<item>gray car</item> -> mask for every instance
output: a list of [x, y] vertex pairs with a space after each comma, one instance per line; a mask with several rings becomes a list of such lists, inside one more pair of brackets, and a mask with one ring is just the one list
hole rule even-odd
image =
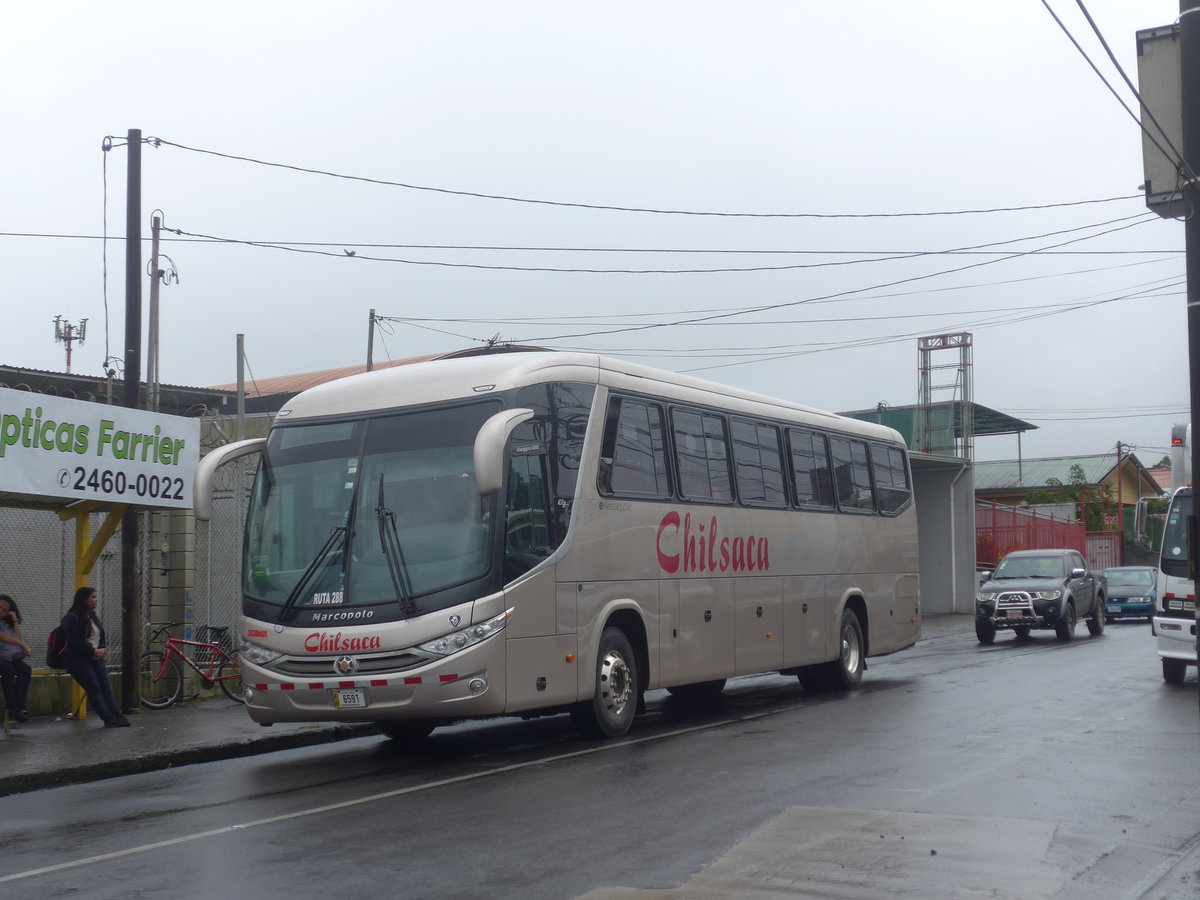
[[1091, 635], [1101, 635], [1105, 626], [1107, 586], [1103, 575], [1090, 570], [1081, 553], [1070, 549], [1044, 549], [1012, 552], [1003, 559], [993, 572], [985, 573], [976, 598], [975, 622], [977, 638], [983, 644], [991, 644], [999, 630], [1012, 630], [1019, 639], [1027, 638], [1033, 629], [1054, 629], [1059, 640], [1064, 642], [1072, 639], [1078, 619], [1086, 619]]

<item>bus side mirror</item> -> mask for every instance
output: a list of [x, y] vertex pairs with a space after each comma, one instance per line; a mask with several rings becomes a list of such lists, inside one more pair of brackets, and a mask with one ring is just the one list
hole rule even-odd
[[526, 408], [502, 410], [484, 422], [475, 439], [473, 450], [476, 487], [480, 496], [486, 497], [498, 493], [504, 485], [504, 453], [508, 438], [514, 427], [534, 417], [534, 411]]
[[1139, 546], [1148, 547], [1147, 523], [1148, 509], [1148, 504], [1146, 499], [1140, 498], [1137, 502], [1135, 509], [1134, 528], [1134, 540]]
[[258, 438], [228, 444], [211, 451], [200, 460], [195, 474], [193, 503], [195, 518], [200, 521], [208, 521], [211, 516], [213, 485], [216, 471], [219, 467], [232, 460], [255, 452], [261, 452], [266, 443], [266, 438]]

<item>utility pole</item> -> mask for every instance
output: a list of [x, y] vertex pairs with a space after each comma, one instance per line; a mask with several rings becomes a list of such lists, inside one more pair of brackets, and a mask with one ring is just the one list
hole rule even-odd
[[[142, 134], [140, 129], [130, 129], [127, 135], [127, 182], [125, 284], [126, 295], [125, 316], [125, 346], [124, 405], [128, 408], [140, 408], [141, 350], [141, 263], [140, 259], [141, 173], [141, 154]], [[135, 508], [127, 507], [122, 520], [122, 658], [121, 707], [126, 713], [136, 705], [139, 638], [140, 586], [138, 559], [139, 541], [139, 514]]]
[[[1189, 384], [1193, 441], [1190, 449], [1192, 473], [1200, 472], [1200, 188], [1195, 179], [1200, 166], [1200, 8], [1191, 0], [1180, 0], [1179, 38], [1183, 170], [1180, 176], [1186, 213], [1184, 217], [1185, 237], [1187, 319], [1189, 355]], [[1200, 531], [1197, 527], [1193, 496], [1193, 514], [1187, 533], [1190, 537], [1189, 560], [1194, 571], [1200, 561]], [[1197, 648], [1197, 662], [1200, 666], [1200, 647]]]
[[373, 307], [369, 312], [368, 337], [366, 364], [366, 371], [373, 371], [373, 340], [375, 320], [375, 310]]
[[55, 341], [66, 345], [66, 373], [71, 375], [71, 360], [73, 343], [77, 341], [81, 344], [85, 342], [87, 318], [81, 319], [80, 324], [76, 326], [64, 320], [62, 316], [56, 316], [54, 320], [55, 328]]
[[159, 268], [160, 217], [156, 215], [152, 217], [152, 231], [151, 258], [149, 266], [150, 284], [147, 372], [148, 400], [148, 408], [156, 412], [159, 407], [158, 389], [159, 385], [158, 353], [159, 345], [159, 281], [162, 274]]

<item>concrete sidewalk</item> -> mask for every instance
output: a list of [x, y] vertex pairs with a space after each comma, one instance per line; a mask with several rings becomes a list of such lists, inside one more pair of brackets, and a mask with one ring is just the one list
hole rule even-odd
[[223, 697], [194, 701], [164, 710], [130, 713], [131, 727], [108, 729], [94, 712], [81, 721], [59, 716], [34, 717], [24, 724], [9, 722], [9, 731], [0, 731], [0, 757], [7, 777], [0, 781], [0, 796], [202, 762], [254, 755], [378, 733], [371, 724], [278, 724], [266, 728], [251, 721], [243, 707]]
[[[130, 714], [130, 728], [106, 729], [94, 712], [81, 722], [62, 716], [35, 717], [25, 724], [10, 722], [8, 732], [0, 731], [0, 756], [6, 777], [0, 780], [0, 796], [150, 771], [195, 763], [253, 755], [377, 734], [374, 725], [317, 723], [261, 726], [251, 721], [242, 706], [223, 698], [196, 700], [165, 710], [148, 710]], [[956, 633], [971, 634], [974, 620], [968, 615], [935, 615], [926, 617], [922, 627], [922, 641], [934, 641]]]

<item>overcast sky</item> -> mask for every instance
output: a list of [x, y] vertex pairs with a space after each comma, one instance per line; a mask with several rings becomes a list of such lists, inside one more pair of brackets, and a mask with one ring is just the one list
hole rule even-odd
[[[106, 356], [123, 356], [126, 132], [133, 127], [165, 143], [143, 146], [143, 235], [156, 208], [170, 229], [223, 239], [163, 242], [180, 280], [161, 290], [162, 381], [211, 386], [235, 380], [235, 334], [245, 333], [247, 363], [256, 379], [364, 362], [370, 309], [392, 318], [374, 344], [378, 361], [458, 349], [490, 338], [594, 350], [838, 411], [917, 402], [919, 335], [972, 333], [976, 401], [1039, 426], [1021, 440], [1024, 457], [1111, 452], [1123, 441], [1149, 466], [1166, 453], [1171, 423], [1188, 419], [1183, 225], [1145, 211], [1140, 131], [1039, 1], [913, 0], [906, 2], [375, 3], [243, 2], [6, 4], [0, 35], [3, 201], [0, 205], [0, 364], [63, 372], [66, 348], [54, 340], [53, 317], [88, 321], [86, 342], [74, 350], [72, 371], [103, 376]], [[1174, 0], [1088, 0], [1086, 6], [1126, 72], [1136, 82], [1135, 32], [1175, 20]], [[1128, 104], [1136, 104], [1074, 1], [1048, 2]], [[1016, 457], [1016, 437], [980, 438], [979, 459]], [[104, 277], [105, 181], [107, 185], [107, 292]]]

